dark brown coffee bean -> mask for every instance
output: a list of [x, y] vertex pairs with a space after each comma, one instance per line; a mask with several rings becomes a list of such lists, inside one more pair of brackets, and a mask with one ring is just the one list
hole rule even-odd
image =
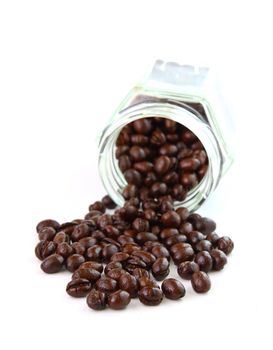
[[119, 281], [120, 277], [124, 274], [128, 274], [129, 273], [125, 270], [121, 268], [113, 268], [115, 269], [111, 269], [107, 272], [106, 276], [117, 281]]
[[88, 248], [86, 254], [87, 259], [90, 260], [98, 262], [101, 262], [102, 260], [102, 247], [99, 245], [95, 245], [93, 246]]
[[107, 195], [102, 198], [102, 202], [107, 209], [114, 209], [116, 207], [116, 203], [113, 201], [109, 195]]
[[108, 262], [112, 256], [113, 255], [119, 251], [119, 249], [116, 245], [112, 244], [107, 244], [107, 245], [103, 247], [102, 252], [102, 257], [103, 261], [104, 261]]
[[100, 212], [103, 213], [105, 212], [105, 205], [100, 201], [96, 201], [89, 206], [89, 211], [95, 210]]
[[144, 184], [149, 187], [150, 186], [155, 182], [157, 181], [157, 177], [154, 172], [150, 171], [150, 172], [147, 173], [145, 170], [145, 172], [143, 172], [148, 174], [146, 176], [144, 179]]
[[159, 182], [155, 182], [151, 187], [150, 192], [153, 197], [158, 197], [166, 194], [168, 190], [167, 185], [164, 183]]
[[171, 161], [169, 157], [167, 156], [159, 156], [154, 162], [154, 168], [157, 174], [161, 175], [161, 176], [167, 173], [171, 167]]
[[85, 249], [89, 249], [88, 248], [93, 246], [97, 244], [97, 239], [93, 237], [85, 237], [81, 239], [80, 238], [79, 242]]
[[209, 252], [205, 251], [200, 251], [195, 257], [195, 261], [198, 265], [200, 270], [206, 272], [208, 272], [212, 270], [213, 264], [213, 260]]
[[[194, 257], [194, 252], [191, 246], [187, 246], [182, 249], [180, 249], [172, 253], [172, 257], [175, 264], [177, 265], [185, 261], [192, 261]], [[179, 244], [181, 243], [178, 243], [171, 247], [171, 249]]]
[[143, 250], [137, 250], [139, 251], [134, 251], [132, 254], [133, 257], [137, 257], [144, 261], [148, 268], [149, 267], [156, 261], [156, 260], [155, 256], [152, 254]]
[[201, 220], [201, 224], [202, 226], [200, 230], [203, 234], [208, 235], [210, 233], [214, 232], [216, 229], [216, 223], [212, 220], [208, 218], [204, 217]]
[[187, 241], [187, 237], [185, 235], [177, 234], [179, 235], [175, 235], [168, 238], [164, 241], [164, 243], [168, 248], [173, 246], [174, 245], [178, 243], [183, 243]]
[[72, 254], [74, 255], [69, 256], [66, 261], [66, 267], [68, 271], [73, 272], [77, 270], [80, 266], [81, 264], [85, 262], [85, 258], [81, 255], [77, 254]]
[[135, 145], [137, 145], [144, 146], [148, 144], [149, 140], [149, 138], [147, 136], [139, 134], [132, 134], [131, 137], [131, 143]]
[[227, 258], [226, 254], [222, 251], [217, 249], [214, 249], [209, 252], [213, 260], [213, 270], [217, 271], [222, 270], [227, 263]]
[[150, 222], [154, 222], [157, 221], [158, 218], [155, 210], [151, 209], [145, 209], [144, 212], [144, 218]]
[[183, 172], [180, 177], [180, 182], [185, 188], [190, 189], [196, 186], [198, 182], [197, 177], [195, 173], [185, 172]]
[[155, 279], [160, 281], [164, 279], [169, 273], [170, 271], [169, 267], [169, 263], [168, 259], [164, 258], [157, 258], [155, 262], [153, 263], [152, 268], [152, 273], [155, 278]]
[[144, 119], [139, 119], [133, 122], [132, 124], [134, 129], [137, 134], [143, 134], [145, 135], [149, 134], [152, 129], [152, 127], [151, 120], [148, 118], [142, 118]]
[[168, 144], [166, 143], [160, 147], [159, 150], [159, 154], [163, 155], [164, 156], [172, 156], [176, 155], [178, 150], [176, 146], [177, 145], [172, 144]]
[[122, 194], [124, 198], [124, 199], [128, 200], [129, 199], [137, 196], [138, 194], [138, 190], [137, 186], [132, 184], [128, 184], [123, 190]]
[[39, 238], [39, 240], [41, 240], [52, 241], [56, 234], [56, 230], [52, 227], [45, 227], [41, 229], [40, 230], [38, 234]]
[[229, 237], [225, 236], [220, 238], [219, 238], [216, 243], [217, 248], [224, 252], [227, 255], [231, 253], [234, 247], [234, 243], [233, 242]]
[[194, 245], [201, 241], [205, 239], [205, 237], [201, 232], [197, 231], [192, 231], [186, 235], [189, 243], [192, 245]]
[[136, 236], [136, 240], [141, 244], [143, 244], [148, 241], [156, 241], [158, 240], [157, 236], [150, 232], [139, 232]]
[[179, 226], [181, 222], [180, 216], [174, 211], [168, 211], [161, 216], [161, 220], [162, 224], [166, 227], [170, 227], [175, 228], [179, 227]]
[[128, 183], [129, 184], [133, 184], [139, 187], [141, 184], [143, 180], [140, 172], [134, 169], [129, 169], [125, 171], [123, 175]]
[[170, 259], [170, 255], [168, 250], [162, 245], [158, 245], [153, 247], [151, 253], [157, 258], [167, 258], [168, 260]]
[[166, 136], [165, 135], [161, 130], [157, 129], [158, 130], [153, 131], [153, 133], [152, 133], [150, 141], [152, 145], [160, 146], [164, 144], [165, 144], [166, 140]]
[[184, 207], [181, 207], [176, 209], [176, 213], [180, 216], [181, 221], [183, 221], [187, 220], [187, 219], [189, 216], [189, 211], [188, 209]]
[[203, 271], [194, 272], [191, 278], [191, 283], [194, 290], [198, 293], [205, 293], [209, 291], [211, 287], [211, 284], [209, 276], [204, 272]]
[[184, 171], [187, 171], [192, 172], [196, 170], [200, 167], [200, 161], [198, 159], [194, 158], [193, 158], [187, 157], [189, 158], [184, 158], [180, 160], [179, 164], [179, 168]]
[[190, 130], [186, 129], [182, 132], [181, 136], [181, 140], [186, 144], [187, 144], [187, 145], [192, 143], [196, 141], [197, 139], [196, 137]]
[[150, 275], [148, 271], [142, 268], [136, 268], [132, 271], [132, 275], [138, 280], [143, 277], [150, 278]]
[[84, 297], [90, 292], [91, 288], [91, 283], [89, 280], [82, 278], [77, 278], [79, 279], [74, 279], [67, 284], [66, 291], [70, 296], [78, 298], [83, 297]]
[[164, 240], [172, 236], [180, 234], [179, 233], [179, 231], [175, 228], [166, 228], [162, 230], [160, 234], [160, 238], [163, 240]]
[[190, 280], [193, 273], [199, 271], [199, 267], [198, 264], [192, 261], [187, 261], [180, 263], [178, 266], [177, 271], [180, 277], [187, 280]]
[[68, 243], [64, 242], [62, 243], [61, 243], [57, 246], [56, 253], [64, 257], [65, 258], [66, 258], [73, 254], [74, 250]]
[[163, 298], [163, 296], [162, 292], [159, 288], [147, 287], [149, 286], [142, 288], [138, 293], [139, 300], [145, 305], [151, 306], [155, 306], [160, 304]]
[[102, 230], [104, 230], [106, 226], [111, 225], [112, 225], [113, 221], [112, 223], [112, 216], [108, 214], [104, 214], [99, 217], [98, 216], [97, 223], [98, 227]]
[[132, 164], [130, 157], [128, 155], [124, 154], [125, 155], [121, 155], [118, 160], [118, 164], [121, 171], [124, 172], [129, 169], [131, 168]]
[[[145, 160], [146, 156], [145, 150], [142, 147], [135, 145], [130, 148], [129, 153], [131, 157], [132, 160], [136, 162]], [[128, 166], [127, 170], [129, 168]]]
[[133, 276], [127, 273], [121, 275], [118, 281], [119, 287], [120, 289], [125, 291], [128, 292], [131, 298], [135, 298], [137, 296], [138, 288], [138, 283], [136, 277]]
[[126, 154], [127, 154], [129, 150], [129, 146], [125, 145], [120, 145], [122, 146], [118, 146], [116, 149], [116, 151], [115, 153], [117, 160], [121, 155]]
[[124, 235], [120, 235], [117, 239], [117, 240], [122, 246], [126, 244], [127, 243], [133, 243], [135, 242], [133, 237], [131, 237]]
[[84, 218], [86, 219], [84, 220], [97, 220], [97, 218], [103, 214], [102, 212], [95, 210], [91, 210], [90, 212], [86, 214]]
[[123, 252], [128, 254], [132, 254], [132, 252], [136, 250], [140, 250], [142, 248], [140, 247], [135, 243], [128, 243], [124, 245], [123, 244], [122, 251]]
[[106, 265], [104, 269], [104, 273], [107, 275], [110, 270], [115, 269], [117, 268], [122, 269], [122, 265], [121, 262], [117, 261], [112, 261]]
[[56, 273], [62, 270], [64, 259], [61, 255], [57, 254], [53, 254], [44, 259], [44, 260], [41, 264], [41, 269], [46, 273], [50, 273], [48, 274], [55, 273]]
[[122, 262], [127, 261], [130, 256], [129, 254], [122, 252], [118, 252], [112, 255], [110, 260], [113, 262]]
[[130, 302], [130, 297], [129, 293], [123, 290], [119, 290], [115, 292], [110, 294], [108, 297], [108, 307], [114, 310], [120, 310], [125, 308]]
[[72, 242], [71, 248], [72, 246], [73, 250], [76, 254], [83, 255], [85, 254], [86, 249], [82, 244], [78, 242], [74, 242], [73, 244]]
[[211, 242], [213, 246], [215, 246], [219, 238], [218, 234], [215, 232], [211, 232], [213, 233], [209, 233], [206, 238], [207, 240]]
[[57, 221], [49, 219], [41, 221], [37, 224], [36, 229], [37, 233], [38, 233], [43, 229], [47, 227], [51, 227], [52, 228], [56, 230], [54, 231], [58, 231], [60, 227], [60, 225]]
[[200, 241], [194, 246], [195, 251], [199, 252], [202, 251], [210, 251], [212, 248], [212, 243], [208, 240], [205, 239]]
[[101, 273], [103, 272], [103, 265], [100, 263], [93, 261], [89, 261], [82, 263], [79, 267], [79, 269], [93, 269]]
[[140, 232], [149, 231], [149, 221], [146, 220], [141, 218], [137, 218], [133, 221], [132, 226], [132, 227], [136, 232]]
[[133, 166], [135, 170], [144, 175], [148, 174], [148, 173], [152, 172], [152, 171], [154, 167], [153, 163], [152, 163], [148, 161], [141, 161], [134, 163], [134, 165]]
[[72, 276], [72, 279], [85, 279], [91, 282], [93, 286], [93, 284], [101, 277], [100, 271], [99, 273], [97, 270], [89, 268], [80, 268], [75, 271]]
[[186, 235], [192, 231], [193, 231], [193, 225], [189, 222], [186, 222], [182, 223], [179, 227], [179, 231], [181, 234], [185, 234]]
[[68, 234], [67, 234], [63, 231], [61, 231], [57, 233], [53, 239], [54, 243], [59, 244], [65, 242], [69, 243], [70, 240]]
[[114, 279], [107, 277], [102, 277], [96, 282], [95, 287], [99, 290], [106, 293], [111, 293], [117, 290], [118, 285], [116, 281]]
[[174, 185], [178, 183], [179, 179], [178, 173], [174, 171], [171, 171], [164, 175], [162, 179], [164, 183], [166, 183], [168, 185]]
[[155, 280], [149, 277], [145, 276], [141, 277], [139, 277], [138, 280], [139, 289], [141, 289], [145, 287], [158, 288], [159, 288], [159, 286]]
[[161, 288], [166, 298], [173, 300], [177, 300], [185, 296], [186, 292], [185, 288], [182, 283], [177, 280], [173, 278], [167, 278], [169, 279], [165, 279], [162, 283]]
[[87, 304], [91, 309], [98, 310], [102, 310], [106, 308], [106, 295], [104, 292], [94, 289], [92, 289], [88, 295], [86, 301], [87, 299]]
[[55, 253], [57, 245], [54, 242], [50, 241], [42, 240], [36, 245], [35, 249], [35, 253], [36, 257], [40, 260], [43, 260], [49, 256]]
[[164, 124], [165, 128], [169, 131], [167, 132], [175, 132], [177, 128], [177, 123], [174, 121], [170, 119], [164, 119]]

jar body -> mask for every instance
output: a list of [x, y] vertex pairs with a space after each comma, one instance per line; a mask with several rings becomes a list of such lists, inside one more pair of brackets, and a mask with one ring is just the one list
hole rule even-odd
[[122, 128], [127, 124], [140, 118], [161, 117], [173, 120], [185, 126], [197, 136], [206, 150], [208, 158], [208, 169], [202, 181], [188, 193], [187, 198], [181, 202], [177, 202], [175, 206], [185, 206], [190, 210], [196, 210], [209, 196], [217, 186], [221, 178], [232, 163], [231, 152], [227, 146], [224, 130], [229, 130], [225, 126], [229, 118], [223, 104], [218, 95], [215, 79], [208, 68], [197, 68], [190, 66], [182, 66], [176, 63], [170, 62], [156, 61], [151, 72], [142, 82], [132, 89], [119, 106], [101, 135], [99, 146], [99, 170], [105, 189], [115, 202], [119, 205], [123, 204], [122, 190], [126, 185], [126, 181], [120, 170], [115, 156], [116, 140]]

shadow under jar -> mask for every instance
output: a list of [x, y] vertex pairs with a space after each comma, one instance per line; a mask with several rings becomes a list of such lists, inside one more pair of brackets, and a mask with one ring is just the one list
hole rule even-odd
[[[221, 178], [232, 163], [231, 152], [227, 149], [222, 130], [227, 129], [224, 122], [228, 123], [228, 116], [220, 100], [216, 99], [217, 91], [213, 90], [212, 77], [209, 69], [184, 66], [169, 62], [156, 61], [152, 71], [148, 77], [131, 91], [118, 108], [107, 127], [102, 132], [99, 145], [99, 171], [106, 190], [110, 197], [121, 207], [125, 201], [123, 192], [133, 174], [128, 174], [129, 169], [133, 169], [142, 175], [136, 189], [141, 190], [144, 197], [152, 192], [152, 197], [171, 194], [176, 201], [175, 207], [183, 206], [192, 211], [197, 209], [209, 196], [217, 186]], [[178, 174], [178, 179], [172, 180], [164, 178], [173, 171]], [[203, 157], [202, 161], [193, 155], [202, 152]], [[155, 178], [145, 183], [148, 174], [152, 178], [155, 173]], [[181, 193], [182, 189], [179, 185], [183, 185], [184, 195]], [[183, 149], [190, 154], [183, 154]], [[167, 187], [161, 184], [167, 182]], [[171, 159], [171, 165], [167, 159]], [[128, 195], [134, 196], [134, 192]]]

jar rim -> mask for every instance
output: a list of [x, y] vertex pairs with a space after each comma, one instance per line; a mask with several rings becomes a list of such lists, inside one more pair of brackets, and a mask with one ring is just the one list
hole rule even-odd
[[188, 194], [185, 200], [179, 202], [175, 202], [175, 207], [185, 206], [191, 211], [195, 210], [200, 207], [216, 187], [221, 176], [222, 166], [222, 159], [220, 150], [215, 136], [210, 127], [195, 110], [178, 105], [171, 104], [171, 101], [161, 102], [146, 101], [144, 102], [139, 102], [120, 111], [114, 115], [111, 122], [102, 132], [99, 144], [99, 158], [98, 163], [100, 175], [104, 186], [107, 192], [118, 205], [122, 206], [124, 202], [122, 194], [122, 190], [127, 183], [118, 165], [118, 162], [115, 156], [116, 140], [122, 128], [126, 125], [138, 119], [146, 118], [159, 117], [173, 120], [185, 126], [195, 134], [203, 145], [208, 157], [208, 168], [204, 177]]

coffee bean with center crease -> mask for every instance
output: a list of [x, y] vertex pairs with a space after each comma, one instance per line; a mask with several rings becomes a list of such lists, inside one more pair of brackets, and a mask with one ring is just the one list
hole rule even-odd
[[150, 306], [155, 306], [160, 304], [163, 298], [163, 296], [162, 291], [158, 288], [151, 287], [147, 286], [147, 287], [142, 288], [138, 293], [139, 300], [145, 305]]
[[77, 254], [72, 254], [74, 255], [69, 256], [66, 261], [66, 267], [68, 271], [73, 272], [77, 270], [80, 266], [81, 264], [85, 262], [85, 258], [81, 255]]
[[173, 278], [167, 278], [169, 279], [165, 279], [162, 283], [161, 288], [165, 297], [172, 300], [176, 300], [181, 298], [185, 296], [186, 292], [185, 288], [182, 283], [177, 280]]
[[213, 260], [209, 252], [205, 251], [200, 251], [195, 257], [195, 261], [198, 265], [200, 270], [206, 272], [208, 272], [212, 270], [213, 264]]
[[158, 174], [161, 176], [165, 174], [170, 170], [171, 166], [171, 161], [169, 157], [167, 156], [159, 156], [154, 162], [154, 168], [157, 174]]
[[220, 238], [219, 238], [216, 243], [217, 248], [222, 251], [227, 255], [231, 253], [234, 247], [234, 243], [233, 242], [229, 237], [225, 236]]
[[55, 253], [57, 245], [54, 242], [50, 241], [42, 240], [36, 245], [35, 249], [35, 253], [36, 257], [40, 260], [43, 260], [49, 256]]
[[162, 224], [166, 227], [170, 227], [175, 228], [179, 227], [180, 223], [181, 223], [181, 219], [179, 215], [174, 211], [168, 211], [161, 216], [161, 220]]
[[62, 270], [64, 259], [61, 255], [57, 254], [53, 254], [49, 256], [41, 263], [41, 269], [46, 273], [50, 273], [48, 274], [55, 273], [56, 273]]
[[97, 270], [89, 268], [80, 268], [82, 269], [78, 269], [73, 273], [72, 278], [73, 279], [85, 279], [89, 281], [93, 284], [101, 277], [101, 274]]
[[180, 277], [184, 279], [189, 280], [191, 279], [193, 273], [199, 271], [199, 266], [196, 262], [190, 261], [184, 261], [186, 262], [181, 262], [178, 266], [177, 271]]
[[198, 293], [206, 293], [211, 288], [211, 284], [209, 276], [204, 272], [203, 271], [194, 272], [191, 278], [191, 283], [194, 290]]
[[117, 281], [111, 278], [107, 277], [102, 277], [96, 282], [95, 287], [99, 290], [106, 293], [110, 293], [116, 291], [118, 286]]
[[134, 169], [127, 169], [123, 174], [125, 178], [128, 183], [129, 184], [133, 184], [139, 187], [142, 183], [143, 179], [142, 180], [142, 176], [140, 172]]
[[43, 240], [52, 241], [56, 234], [56, 230], [52, 227], [45, 227], [41, 229], [40, 230], [38, 234], [39, 238], [39, 240]]
[[65, 242], [58, 244], [57, 248], [56, 253], [64, 257], [65, 258], [66, 258], [71, 255], [73, 254], [74, 250], [72, 247], [72, 246]]
[[79, 266], [79, 270], [80, 269], [90, 268], [95, 270], [101, 273], [103, 272], [103, 265], [100, 263], [93, 261], [87, 261], [85, 262], [84, 262]]
[[92, 289], [88, 295], [86, 300], [89, 307], [94, 310], [102, 310], [106, 308], [107, 300], [106, 295], [104, 292], [94, 289]]
[[149, 134], [152, 129], [152, 125], [151, 120], [150, 118], [142, 118], [144, 119], [139, 119], [134, 121], [132, 124], [134, 129], [136, 133], [141, 134], [145, 134], [145, 135]]
[[83, 297], [84, 297], [90, 292], [91, 288], [91, 283], [89, 280], [82, 278], [77, 278], [79, 279], [74, 279], [68, 283], [67, 288], [66, 286], [66, 291], [70, 296], [78, 298]]
[[214, 249], [209, 252], [212, 258], [213, 262], [213, 270], [217, 271], [222, 270], [227, 263], [227, 258], [226, 254], [222, 251], [217, 249]]
[[169, 261], [164, 257], [162, 258], [157, 258], [155, 262], [153, 263], [152, 268], [152, 273], [155, 279], [159, 281], [163, 280], [169, 273], [170, 272], [169, 267]]
[[106, 275], [108, 277], [117, 281], [119, 281], [120, 277], [125, 274], [128, 274], [128, 272], [122, 268], [115, 268], [110, 270], [109, 270]]
[[47, 227], [50, 227], [56, 230], [57, 232], [59, 229], [60, 225], [57, 221], [49, 219], [41, 221], [37, 224], [36, 229], [37, 233], [38, 233], [43, 229]]

